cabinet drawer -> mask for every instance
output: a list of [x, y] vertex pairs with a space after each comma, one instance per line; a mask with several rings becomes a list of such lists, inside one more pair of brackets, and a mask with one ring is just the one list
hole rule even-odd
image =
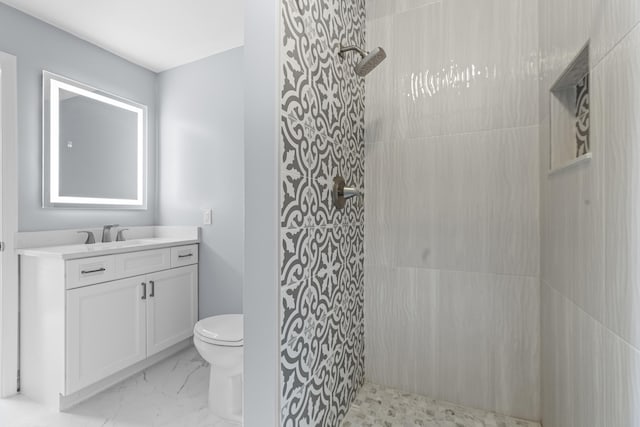
[[106, 256], [71, 260], [66, 262], [66, 288], [71, 289], [83, 286], [112, 280], [116, 278], [115, 256], [110, 255]]
[[151, 272], [164, 270], [170, 268], [171, 264], [170, 260], [171, 250], [168, 248], [164, 249], [152, 250], [127, 253], [116, 255], [116, 269], [117, 277], [121, 278], [150, 273]]
[[198, 244], [183, 246], [171, 248], [171, 267], [173, 268], [181, 266], [189, 265], [198, 263]]

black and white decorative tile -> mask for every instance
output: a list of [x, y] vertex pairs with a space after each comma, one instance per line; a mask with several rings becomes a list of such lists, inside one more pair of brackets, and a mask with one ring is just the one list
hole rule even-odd
[[576, 85], [576, 157], [579, 157], [590, 152], [590, 108], [589, 85], [589, 76], [588, 74]]
[[309, 260], [310, 258], [308, 250], [308, 230], [303, 228], [297, 229], [281, 229], [281, 284], [286, 285], [299, 282], [308, 277]]
[[311, 305], [309, 299], [309, 288], [308, 281], [306, 280], [295, 284], [285, 286], [281, 288], [281, 343], [283, 344], [303, 333], [306, 321], [310, 318], [311, 311], [316, 309], [315, 304]]
[[294, 173], [283, 173], [280, 182], [281, 190], [281, 227], [286, 228], [293, 228], [305, 226], [308, 216], [308, 203], [300, 203], [300, 200], [309, 200], [309, 179]]
[[341, 162], [345, 155], [342, 144], [337, 143], [325, 136], [319, 133], [315, 133], [309, 144], [309, 154], [308, 158], [309, 164], [309, 175], [315, 179], [320, 180], [331, 181], [335, 176], [339, 174], [342, 166]]
[[550, 128], [550, 150], [549, 163], [550, 171], [555, 171], [566, 168], [591, 158], [590, 139], [590, 78], [589, 74], [590, 66], [590, 47], [588, 42], [561, 74], [550, 90], [549, 122]]
[[327, 386], [327, 382], [323, 378], [329, 377], [324, 372], [317, 377], [313, 378], [303, 387], [296, 392], [295, 396], [285, 403], [282, 408], [281, 421], [281, 425], [286, 427], [311, 426], [338, 426], [339, 422], [336, 419], [336, 415], [332, 415], [331, 400], [331, 391]]
[[343, 59], [338, 55], [341, 44], [364, 46], [365, 0], [283, 0], [282, 39], [281, 224], [281, 318], [282, 395], [281, 426], [339, 426], [364, 379], [364, 292], [362, 268], [364, 231], [364, 209], [361, 201], [351, 200], [342, 212], [332, 207], [331, 192], [334, 177], [341, 174], [351, 186], [364, 187], [364, 81], [353, 70], [359, 58], [350, 54]]
[[281, 55], [282, 69], [282, 106], [283, 114], [294, 119], [304, 122], [306, 118], [313, 109], [314, 102], [313, 95], [310, 89], [309, 72], [309, 63], [311, 59], [306, 54], [310, 48], [309, 40], [305, 32], [305, 27], [302, 17], [297, 13], [289, 13], [297, 8], [297, 0], [284, 0], [282, 31], [282, 51]]
[[310, 130], [300, 122], [287, 116], [282, 116], [281, 125], [281, 142], [280, 146], [281, 160], [281, 169], [283, 173], [302, 176], [308, 176], [309, 166], [310, 140], [309, 142]]
[[317, 180], [310, 177], [309, 184], [309, 188], [308, 207], [307, 226], [312, 227], [322, 227], [341, 223], [345, 211], [335, 209], [332, 202], [332, 182], [325, 180]]
[[344, 264], [348, 264], [353, 257], [354, 246], [358, 243], [354, 240], [357, 236], [357, 234], [354, 226], [352, 225], [346, 224], [342, 226], [342, 230], [344, 237], [340, 243], [340, 252], [341, 262]]
[[303, 336], [300, 335], [289, 339], [286, 343], [281, 346], [281, 369], [282, 393], [283, 401], [288, 402], [307, 384], [311, 375], [311, 369], [308, 363], [309, 361], [310, 343], [306, 342]]
[[324, 277], [336, 270], [341, 262], [340, 251], [340, 246], [344, 239], [341, 227], [330, 226], [328, 227], [320, 227], [309, 229], [310, 236], [309, 241], [310, 267], [310, 276], [315, 277]]

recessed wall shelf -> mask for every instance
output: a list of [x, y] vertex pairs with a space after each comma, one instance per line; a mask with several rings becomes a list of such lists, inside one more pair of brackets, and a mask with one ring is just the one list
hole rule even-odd
[[589, 55], [589, 42], [584, 47], [562, 74], [552, 87], [550, 93], [550, 173], [577, 164], [583, 157], [587, 159], [591, 157], [590, 138]]

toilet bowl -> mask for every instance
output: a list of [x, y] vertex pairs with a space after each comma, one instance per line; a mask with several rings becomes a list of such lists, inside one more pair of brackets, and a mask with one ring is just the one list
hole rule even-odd
[[200, 355], [210, 364], [209, 407], [218, 417], [235, 422], [242, 422], [243, 348], [243, 316], [238, 314], [209, 317], [198, 321], [194, 328], [194, 344]]

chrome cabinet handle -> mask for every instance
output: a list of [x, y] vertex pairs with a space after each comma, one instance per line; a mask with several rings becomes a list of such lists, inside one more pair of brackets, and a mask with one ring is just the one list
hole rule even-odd
[[178, 255], [178, 258], [185, 258], [192, 257], [193, 255], [193, 253], [188, 253], [190, 254]]
[[86, 274], [97, 273], [106, 271], [106, 268], [102, 267], [102, 268], [91, 270], [83, 270], [82, 269], [81, 274]]
[[142, 300], [146, 300], [147, 299], [146, 288], [146, 284], [147, 283], [143, 282], [141, 284], [143, 288], [143, 294], [141, 298]]
[[149, 281], [149, 282], [151, 286], [151, 291], [149, 296], [152, 297], [156, 296], [155, 295], [155, 284], [153, 280]]

